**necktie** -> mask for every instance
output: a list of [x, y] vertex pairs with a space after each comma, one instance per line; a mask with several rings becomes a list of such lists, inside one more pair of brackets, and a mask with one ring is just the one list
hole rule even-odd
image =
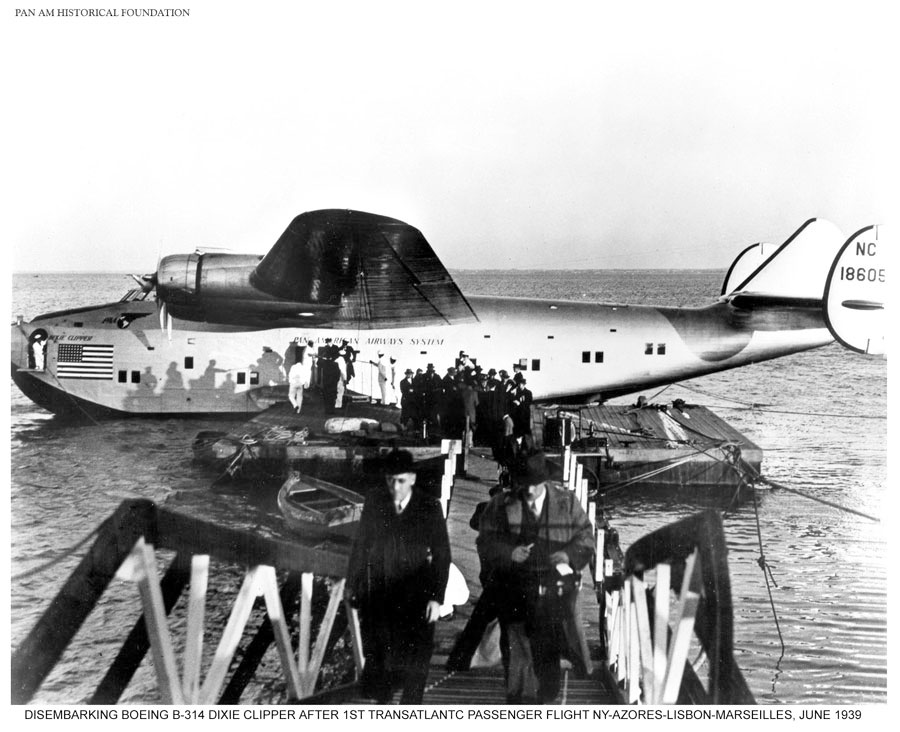
[[398, 515], [402, 513], [402, 505], [400, 502], [396, 503], [395, 504], [395, 511]]
[[536, 501], [533, 500], [529, 502], [529, 507], [532, 514], [536, 517], [538, 516], [538, 512], [537, 508]]

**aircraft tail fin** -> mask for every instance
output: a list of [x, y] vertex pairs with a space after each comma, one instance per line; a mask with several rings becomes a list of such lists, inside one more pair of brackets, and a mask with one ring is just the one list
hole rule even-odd
[[845, 236], [831, 223], [820, 219], [810, 219], [782, 244], [776, 248], [766, 243], [754, 244], [743, 251], [732, 264], [723, 283], [722, 295], [730, 300], [740, 296], [745, 300], [771, 298], [782, 300], [821, 301], [824, 295], [825, 283], [831, 266]]
[[859, 230], [846, 241], [834, 259], [826, 281], [824, 299], [825, 303], [824, 314], [826, 323], [835, 339], [846, 347], [860, 353], [881, 355], [886, 352], [885, 338], [887, 323], [886, 307], [887, 293], [886, 276], [888, 252], [884, 235], [880, 226], [872, 225]]
[[879, 226], [867, 226], [846, 239], [834, 225], [824, 220], [810, 219], [779, 247], [764, 243], [754, 244], [742, 251], [731, 265], [723, 283], [722, 297], [735, 307], [749, 309], [784, 306], [821, 308], [827, 326], [836, 340], [846, 347], [861, 353], [880, 354], [885, 353], [887, 246]]

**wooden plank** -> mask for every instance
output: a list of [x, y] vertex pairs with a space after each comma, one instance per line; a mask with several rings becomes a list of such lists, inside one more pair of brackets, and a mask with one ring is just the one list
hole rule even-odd
[[640, 639], [638, 629], [637, 606], [634, 600], [634, 592], [632, 592], [632, 601], [629, 605], [629, 634], [628, 675], [628, 692], [626, 697], [631, 704], [637, 703], [641, 695], [641, 676], [642, 668], [640, 656]]
[[223, 685], [230, 664], [252, 610], [255, 600], [259, 593], [259, 585], [257, 581], [257, 567], [253, 567], [246, 574], [217, 648], [206, 678], [201, 688], [200, 703], [213, 705]]
[[317, 679], [322, 665], [334, 622], [343, 597], [346, 580], [342, 578], [331, 587], [329, 602], [317, 633], [316, 642], [311, 655], [307, 678], [303, 687], [304, 696], [308, 696], [314, 693]]
[[186, 703], [195, 704], [199, 701], [201, 661], [203, 645], [205, 606], [209, 572], [209, 555], [193, 555], [192, 560], [191, 577], [187, 615], [187, 626], [184, 657], [184, 665], [183, 692]]
[[11, 699], [14, 704], [23, 704], [29, 701], [70, 643], [139, 537], [151, 531], [155, 520], [156, 508], [152, 502], [146, 500], [125, 501], [101, 526], [96, 540], [32, 629], [12, 655], [11, 672]]
[[259, 568], [258, 575], [267, 609], [267, 615], [272, 627], [275, 641], [281, 663], [289, 699], [298, 700], [304, 696], [300, 675], [292, 651], [290, 634], [278, 590], [277, 581], [274, 567], [263, 566]]
[[605, 530], [601, 528], [595, 528], [595, 536], [596, 558], [594, 570], [594, 579], [595, 585], [602, 585], [605, 575], [605, 570], [606, 566], [604, 550], [605, 540]]
[[140, 538], [133, 549], [141, 571], [137, 579], [137, 583], [144, 610], [145, 620], [161, 697], [164, 704], [184, 704], [174, 651], [170, 634], [156, 567], [156, 558], [153, 546]]
[[[218, 704], [236, 704], [240, 702], [241, 695], [249, 682], [253, 677], [264, 655], [274, 640], [274, 631], [267, 615], [263, 620], [252, 640], [245, 648], [238, 665], [232, 674], [224, 690], [218, 699]], [[280, 592], [280, 601], [287, 615], [296, 603], [296, 599], [300, 590], [301, 580], [301, 573], [292, 572], [288, 576]]]
[[301, 596], [299, 618], [299, 637], [297, 653], [298, 657], [298, 667], [301, 674], [307, 673], [309, 664], [309, 653], [311, 633], [311, 623], [312, 603], [313, 581], [314, 577], [312, 573], [303, 573], [301, 581]]
[[358, 678], [361, 673], [365, 663], [359, 617], [357, 609], [352, 607], [349, 602], [345, 601], [345, 609], [347, 614], [348, 624], [351, 636], [351, 648]]
[[653, 648], [650, 629], [649, 613], [646, 595], [646, 587], [643, 581], [636, 576], [632, 576], [631, 580], [635, 611], [635, 617], [640, 654], [641, 675], [644, 701], [652, 704], [655, 697], [655, 683], [653, 653]]
[[656, 564], [656, 584], [654, 598], [654, 635], [653, 658], [654, 680], [654, 695], [650, 703], [656, 704], [660, 703], [667, 661], [669, 621], [671, 566], [666, 563]]
[[690, 588], [698, 557], [698, 552], [695, 548], [693, 553], [686, 558], [684, 576], [680, 596], [678, 619], [672, 639], [670, 643], [666, 674], [663, 684], [661, 703], [666, 704], [672, 704], [676, 702], [691, 640], [696, 612], [699, 602], [699, 594]]
[[[144, 615], [141, 614], [119, 651], [98, 685], [88, 703], [93, 704], [115, 704], [119, 699], [137, 670], [150, 647]], [[177, 602], [189, 580], [190, 564], [190, 555], [178, 553], [168, 568], [160, 583], [165, 611], [168, 615]]]

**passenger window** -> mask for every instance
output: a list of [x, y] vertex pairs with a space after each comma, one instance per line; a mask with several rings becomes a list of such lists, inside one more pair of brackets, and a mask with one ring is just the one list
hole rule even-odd
[[645, 355], [652, 355], [653, 353], [653, 345], [652, 343], [648, 343], [646, 344], [645, 345], [645, 352], [644, 350]]
[[127, 371], [125, 370], [119, 370], [118, 373], [118, 382], [121, 383], [127, 383]]
[[192, 356], [186, 356], [184, 359], [184, 368], [187, 369], [193, 369], [194, 364], [194, 360]]
[[251, 385], [255, 385], [259, 384], [259, 372], [250, 372], [250, 383]]
[[663, 344], [657, 344], [657, 355], [665, 355], [666, 351], [666, 344], [662, 343]]
[[604, 361], [604, 352], [600, 351], [596, 351], [598, 352], [595, 352], [594, 357], [595, 363], [603, 363]]
[[590, 351], [583, 351], [582, 354], [582, 363], [590, 363]]
[[137, 370], [133, 370], [131, 373], [131, 383], [141, 383], [141, 372]]
[[532, 359], [531, 366], [532, 370], [535, 371], [540, 370], [540, 359]]
[[238, 372], [236, 378], [236, 383], [240, 385], [242, 385], [246, 383], [246, 373], [244, 372]]

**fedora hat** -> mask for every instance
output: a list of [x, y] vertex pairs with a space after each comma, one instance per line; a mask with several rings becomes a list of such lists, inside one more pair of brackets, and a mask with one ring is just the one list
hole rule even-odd
[[536, 485], [545, 481], [549, 478], [549, 471], [547, 465], [545, 454], [542, 452], [536, 452], [527, 456], [522, 456], [515, 460], [512, 465], [510, 471], [512, 479], [519, 485]]
[[415, 472], [414, 461], [411, 452], [404, 450], [394, 450], [385, 455], [382, 462], [384, 474], [389, 476], [398, 474]]

